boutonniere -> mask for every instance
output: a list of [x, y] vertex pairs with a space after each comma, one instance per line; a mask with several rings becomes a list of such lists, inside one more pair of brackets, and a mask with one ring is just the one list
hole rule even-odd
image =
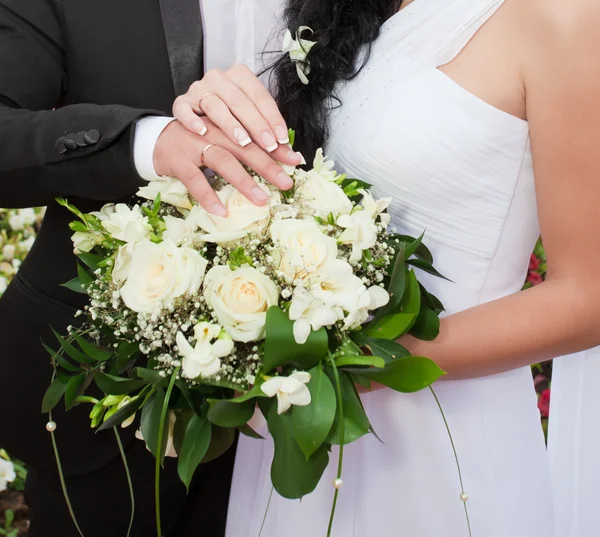
[[307, 26], [301, 26], [296, 33], [296, 39], [288, 29], [284, 35], [282, 52], [289, 54], [291, 61], [295, 63], [298, 75], [303, 84], [308, 85], [309, 81], [307, 77], [310, 72], [310, 65], [306, 60], [308, 54], [311, 48], [317, 43], [300, 37], [303, 32], [308, 31], [312, 34], [313, 30]]

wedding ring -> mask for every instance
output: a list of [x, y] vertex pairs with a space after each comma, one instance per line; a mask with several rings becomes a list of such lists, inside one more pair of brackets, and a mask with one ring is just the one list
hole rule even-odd
[[212, 148], [216, 146], [213, 144], [207, 144], [202, 151], [201, 156], [202, 160], [204, 161], [206, 153]]
[[202, 95], [199, 100], [198, 103], [198, 107], [202, 112], [201, 104], [204, 99], [210, 96], [213, 96], [218, 97], [216, 94], [212, 93], [207, 93], [203, 95]]

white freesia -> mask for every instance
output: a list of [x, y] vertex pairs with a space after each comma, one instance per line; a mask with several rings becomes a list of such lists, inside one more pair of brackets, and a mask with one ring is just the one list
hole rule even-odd
[[[231, 185], [226, 185], [216, 193], [228, 212], [228, 217], [222, 217], [209, 213], [202, 207], [198, 205], [194, 206], [188, 218], [191, 222], [205, 232], [200, 237], [203, 241], [221, 244], [225, 244], [237, 241], [249, 235], [260, 235], [268, 224], [270, 217], [270, 204], [259, 206], [255, 205]], [[257, 183], [257, 187], [271, 197], [270, 191], [266, 185]]]
[[[164, 431], [167, 435], [167, 442], [165, 452], [165, 456], [173, 458], [179, 457], [174, 445], [174, 429], [177, 417], [174, 411], [170, 410], [169, 413], [169, 418], [168, 431]], [[140, 440], [145, 441], [143, 437], [141, 429], [138, 429], [135, 434], [135, 437]], [[147, 445], [147, 450], [151, 451], [149, 447]]]
[[307, 77], [310, 73], [310, 66], [306, 59], [309, 52], [316, 42], [301, 38], [300, 35], [305, 31], [313, 32], [311, 28], [307, 26], [301, 26], [296, 33], [296, 40], [288, 29], [285, 33], [282, 45], [282, 52], [289, 55], [291, 61], [296, 64], [297, 73], [303, 84], [307, 85], [309, 81]]
[[[232, 351], [234, 347], [233, 342], [229, 336], [219, 338], [222, 331], [221, 326], [209, 323], [201, 323], [195, 327], [196, 343], [194, 347], [190, 344], [182, 332], [178, 332], [176, 338], [180, 356], [183, 356], [182, 365], [182, 369], [184, 376], [190, 379], [205, 378], [211, 377], [217, 374], [221, 368], [221, 358], [228, 356]], [[216, 339], [213, 344], [212, 339]]]
[[354, 329], [359, 327], [368, 320], [371, 311], [375, 310], [384, 306], [388, 303], [390, 298], [388, 292], [380, 286], [373, 286], [369, 288], [364, 287], [356, 297], [356, 301], [353, 307], [348, 310], [348, 314], [344, 320], [343, 330]]
[[36, 222], [37, 218], [35, 211], [33, 208], [26, 208], [19, 210], [19, 214], [23, 219], [26, 225], [32, 225]]
[[301, 208], [302, 215], [315, 215], [326, 220], [329, 214], [336, 216], [346, 214], [350, 214], [353, 208], [353, 204], [338, 184], [325, 178], [321, 175], [313, 170], [307, 171], [299, 170], [296, 174], [296, 187], [294, 195]]
[[346, 311], [351, 311], [356, 309], [356, 304], [357, 296], [366, 289], [361, 279], [353, 273], [353, 267], [347, 262], [340, 259], [336, 259], [328, 262], [324, 268], [322, 275], [322, 279], [310, 289], [311, 294], [317, 299], [321, 300], [325, 305], [331, 308], [339, 307]]
[[19, 213], [15, 213], [11, 215], [10, 214], [8, 221], [10, 228], [14, 231], [19, 231], [24, 229], [25, 225], [25, 220]]
[[16, 478], [16, 474], [13, 463], [4, 459], [0, 457], [0, 492], [1, 492], [7, 489], [9, 483], [13, 482]]
[[192, 208], [192, 203], [185, 185], [175, 178], [165, 176], [160, 179], [149, 181], [147, 185], [140, 188], [137, 194], [140, 197], [154, 201], [160, 193], [162, 202], [170, 204], [176, 207], [188, 210]]
[[6, 290], [8, 286], [8, 282], [6, 278], [4, 276], [0, 276], [0, 295], [2, 295]]
[[126, 281], [129, 275], [131, 261], [135, 245], [134, 243], [128, 243], [118, 248], [114, 261], [112, 275], [112, 279], [116, 284]]
[[[136, 399], [129, 396], [124, 396], [118, 404], [117, 406], [117, 410], [121, 410], [123, 408], [128, 404]], [[136, 417], [136, 413], [133, 413], [132, 415], [121, 423], [121, 428], [126, 428], [130, 426], [134, 422]]]
[[198, 236], [196, 232], [195, 234], [196, 225], [192, 218], [190, 218], [191, 214], [185, 219], [167, 215], [163, 217], [163, 220], [166, 228], [162, 235], [163, 239], [171, 240], [178, 245], [195, 243]]
[[128, 277], [120, 292], [123, 301], [131, 309], [139, 313], [150, 313], [155, 309], [171, 303], [172, 300], [185, 294], [192, 294], [199, 290], [208, 263], [199, 252], [187, 247], [178, 247], [172, 241], [166, 240], [158, 244], [145, 240], [136, 244], [131, 258]]
[[270, 230], [274, 245], [273, 256], [275, 265], [289, 283], [297, 283], [312, 278], [317, 278], [328, 260], [336, 259], [338, 252], [337, 243], [335, 239], [324, 234], [318, 224], [313, 220], [303, 220], [289, 219], [276, 221], [271, 224]]
[[122, 203], [115, 205], [113, 212], [106, 218], [102, 222], [102, 226], [116, 239], [130, 243], [134, 243], [149, 237], [152, 231], [151, 227], [146, 216], [142, 212], [140, 206], [136, 205], [131, 208]]
[[311, 395], [307, 385], [311, 379], [311, 374], [304, 372], [295, 372], [288, 377], [279, 376], [271, 378], [261, 385], [261, 389], [266, 396], [271, 397], [277, 396], [278, 404], [278, 414], [284, 414], [292, 405], [301, 406], [308, 406], [311, 402]]
[[321, 299], [317, 298], [309, 291], [302, 286], [298, 286], [294, 291], [288, 314], [290, 320], [294, 321], [293, 332], [296, 343], [301, 344], [305, 344], [312, 330], [316, 331], [326, 326], [331, 326], [344, 316], [341, 308], [326, 305]]
[[11, 244], [5, 244], [2, 249], [2, 254], [3, 258], [7, 261], [12, 261], [16, 253], [16, 249], [15, 245]]
[[267, 311], [272, 305], [277, 305], [279, 297], [279, 290], [273, 281], [257, 270], [247, 265], [233, 270], [228, 266], [215, 266], [206, 275], [204, 283], [204, 296], [208, 305], [213, 308], [219, 322], [233, 340], [243, 342], [256, 341], [264, 338]]
[[86, 232], [82, 232], [78, 231], [73, 234], [71, 238], [73, 245], [73, 251], [77, 256], [77, 254], [90, 252], [94, 247], [102, 242], [103, 238], [101, 233], [96, 231]]
[[340, 243], [352, 246], [350, 261], [355, 263], [361, 260], [364, 251], [374, 246], [377, 240], [377, 226], [373, 217], [370, 213], [362, 209], [358, 209], [350, 215], [342, 215], [337, 220], [337, 225], [345, 229], [338, 239]]
[[325, 157], [324, 153], [322, 148], [319, 148], [316, 152], [315, 156], [313, 160], [313, 166], [312, 170], [328, 181], [335, 181], [339, 176], [335, 169], [335, 162], [331, 159]]

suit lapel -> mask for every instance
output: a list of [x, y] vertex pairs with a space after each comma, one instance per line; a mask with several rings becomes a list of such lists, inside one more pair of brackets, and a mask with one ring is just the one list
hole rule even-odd
[[200, 0], [159, 0], [167, 48], [174, 87], [177, 96], [186, 92], [192, 82], [200, 79], [203, 75], [203, 37], [202, 20], [200, 10]]

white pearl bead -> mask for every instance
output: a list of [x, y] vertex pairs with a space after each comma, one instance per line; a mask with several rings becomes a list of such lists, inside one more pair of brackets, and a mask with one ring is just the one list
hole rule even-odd
[[340, 478], [333, 480], [333, 487], [339, 490], [343, 485], [343, 480]]
[[466, 502], [469, 500], [469, 497], [467, 493], [463, 492], [460, 496], [461, 501]]
[[49, 421], [46, 425], [46, 430], [49, 432], [53, 432], [55, 431], [57, 426], [56, 422], [52, 421]]

